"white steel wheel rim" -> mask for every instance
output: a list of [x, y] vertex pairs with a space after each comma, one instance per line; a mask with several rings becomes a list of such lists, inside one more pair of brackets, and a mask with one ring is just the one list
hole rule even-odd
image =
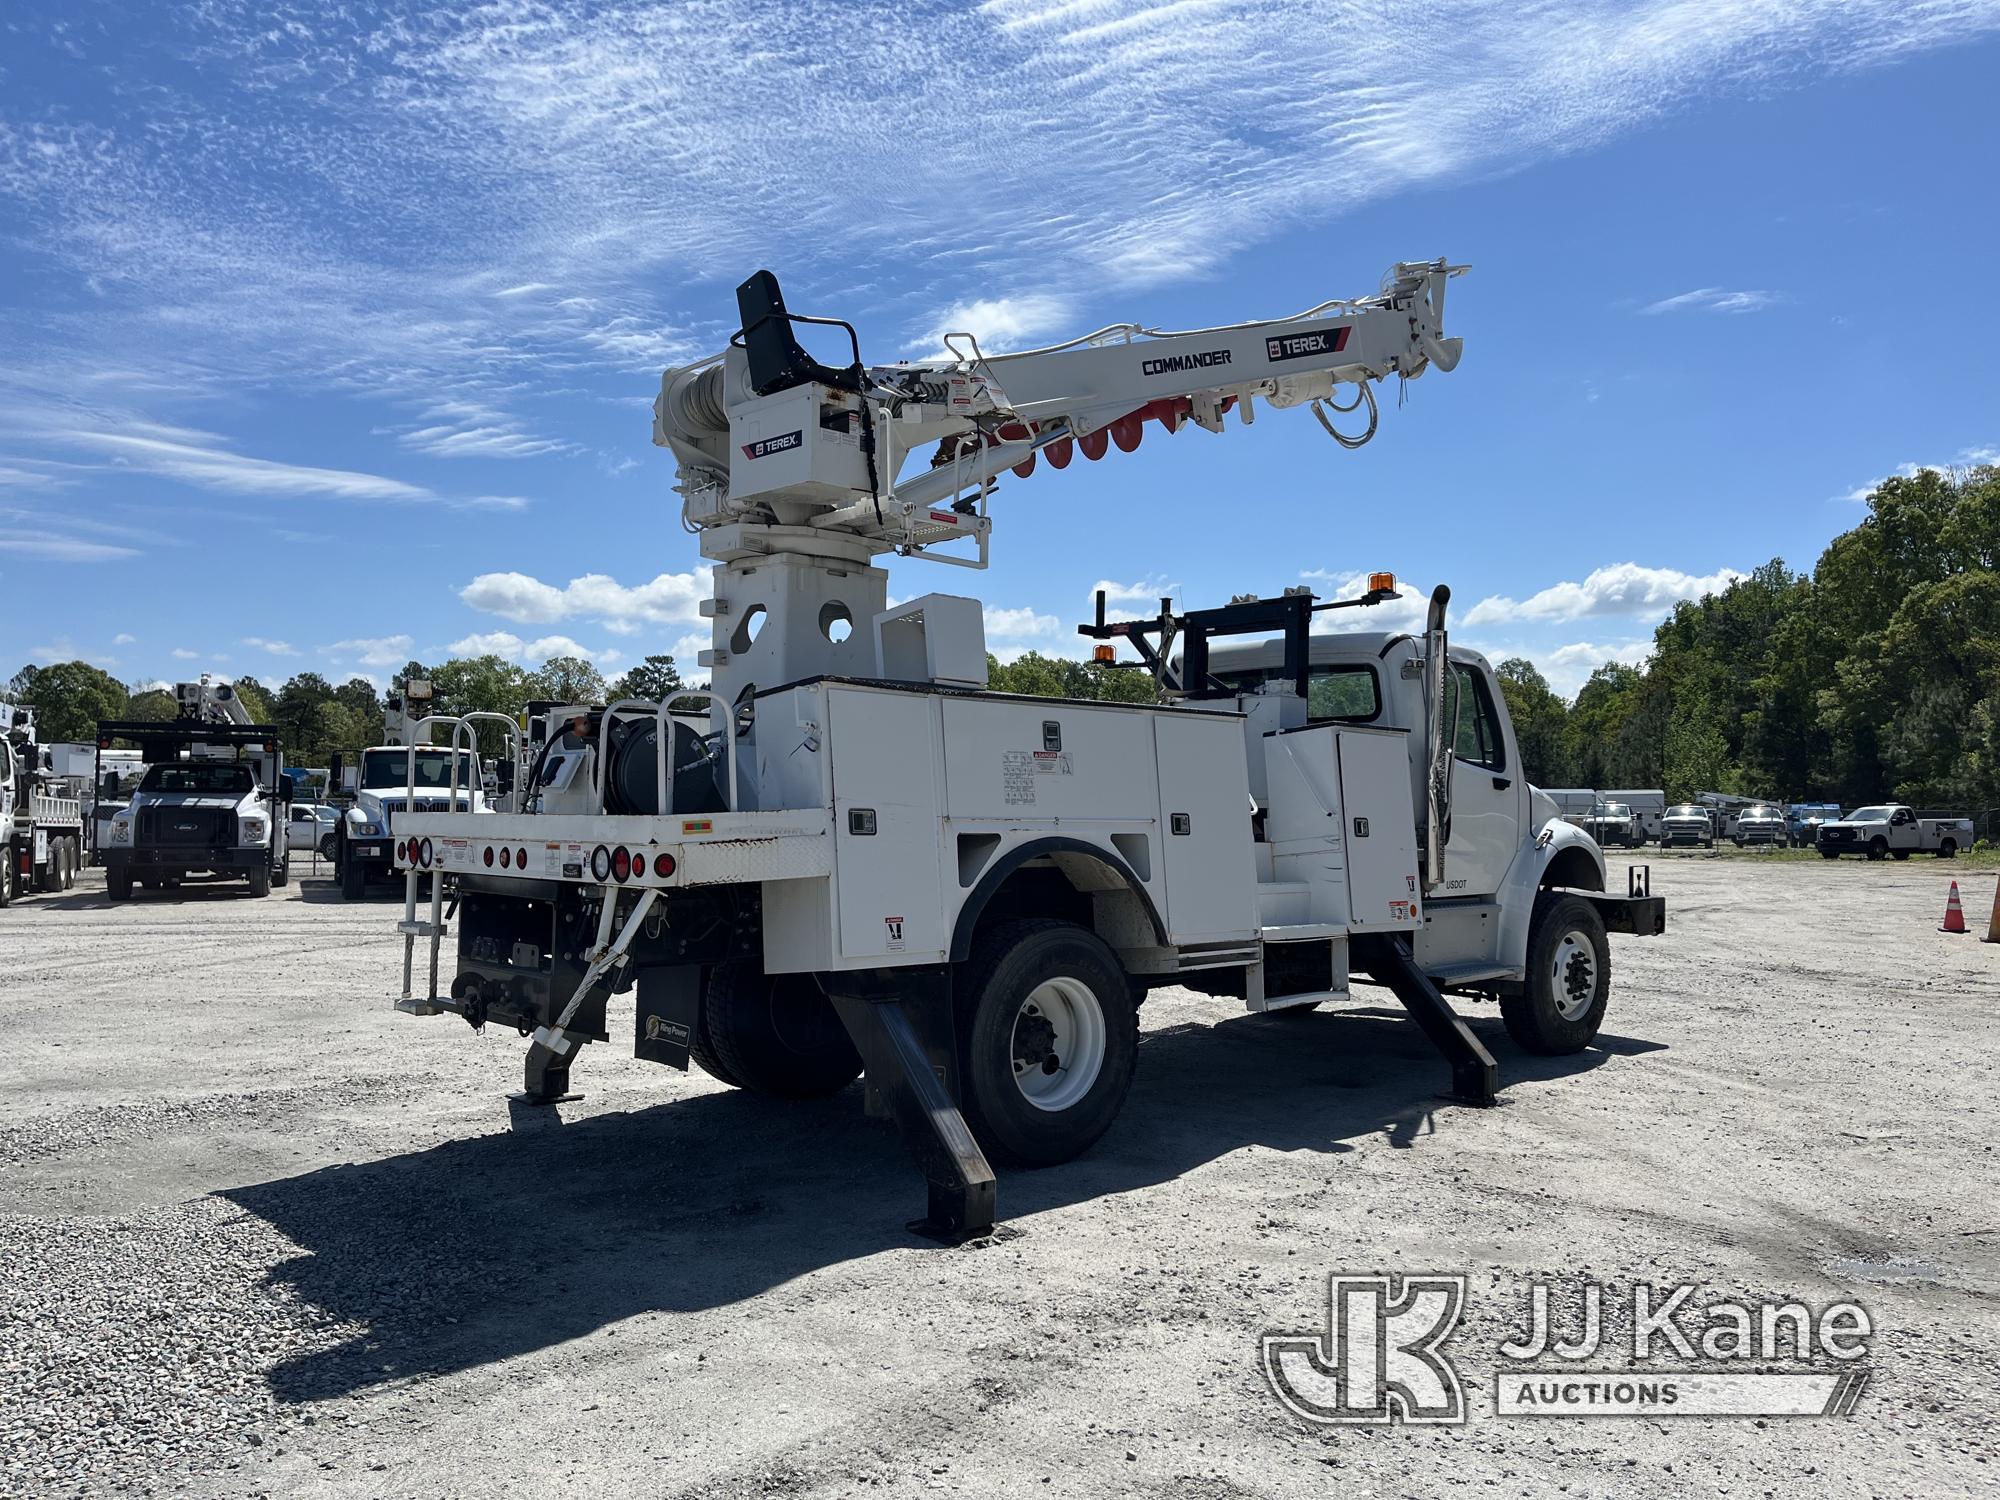
[[1043, 981], [1024, 998], [1016, 1014], [1010, 1037], [1010, 1063], [1017, 1088], [1029, 1105], [1053, 1113], [1073, 1106], [1089, 1093], [1102, 1071], [1106, 1049], [1107, 1028], [1101, 1004], [1091, 987], [1079, 979], [1063, 976]]
[[1579, 930], [1571, 930], [1564, 933], [1556, 945], [1551, 964], [1552, 991], [1558, 1012], [1562, 1019], [1573, 1022], [1587, 1015], [1595, 1002], [1598, 972], [1597, 954], [1586, 933]]

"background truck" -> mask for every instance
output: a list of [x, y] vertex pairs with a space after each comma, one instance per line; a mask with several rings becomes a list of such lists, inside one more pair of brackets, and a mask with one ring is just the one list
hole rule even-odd
[[[167, 721], [99, 721], [98, 745], [108, 751], [120, 737], [135, 742], [147, 767], [128, 803], [110, 819], [107, 841], [100, 850], [110, 900], [129, 901], [136, 886], [169, 890], [198, 874], [245, 880], [250, 895], [262, 897], [289, 880], [289, 856], [283, 822], [292, 784], [283, 774], [278, 729], [254, 724], [231, 684], [204, 677], [199, 682], [176, 684], [177, 718]], [[105, 783], [117, 783], [115, 767], [102, 773]]]
[[80, 789], [55, 773], [46, 750], [37, 742], [31, 709], [0, 703], [0, 907], [27, 891], [57, 892], [71, 888], [85, 859], [84, 814]]
[[330, 776], [350, 799], [339, 822], [333, 853], [336, 876], [343, 900], [362, 900], [370, 883], [393, 875], [392, 836], [396, 820], [408, 811], [484, 813], [491, 810], [484, 793], [476, 749], [458, 749], [428, 744], [425, 723], [433, 698], [432, 684], [420, 678], [397, 682], [385, 701], [385, 744], [362, 750], [351, 767], [336, 755]]
[[1885, 804], [1859, 808], [1842, 819], [1821, 824], [1817, 846], [1822, 856], [1831, 860], [1843, 854], [1861, 854], [1876, 862], [1888, 857], [1905, 860], [1914, 852], [1930, 852], [1941, 858], [1953, 858], [1962, 849], [1969, 849], [1974, 841], [1973, 825], [1968, 817], [1922, 815], [1905, 804]]
[[1660, 841], [1667, 800], [1662, 789], [1606, 789], [1601, 795], [1603, 801], [1622, 803], [1628, 809], [1639, 835], [1640, 843]]
[[1709, 810], [1696, 804], [1683, 803], [1667, 810], [1662, 821], [1661, 843], [1663, 847], [1689, 846], [1713, 848], [1716, 841], [1715, 822]]
[[[1433, 592], [1424, 634], [1312, 634], [1317, 615], [1397, 598], [1394, 578], [1375, 574], [1361, 598], [1321, 601], [1305, 590], [1147, 618], [1085, 623], [1098, 659], [1150, 676], [1157, 703], [1051, 701], [987, 691], [981, 604], [933, 592], [891, 608], [879, 553], [983, 563], [997, 481], [1137, 446], [1148, 423], [1222, 431], [1227, 412], [1306, 405], [1352, 447], [1373, 432], [1373, 381], [1457, 365], [1441, 322], [1448, 263], [1398, 265], [1377, 297], [1325, 304], [1295, 318], [1167, 335], [1129, 327], [1046, 350], [987, 356], [952, 334], [962, 357], [921, 365], [864, 366], [826, 367], [800, 347], [774, 278], [762, 271], [737, 290], [741, 330], [721, 356], [666, 373], [655, 409], [655, 441], [676, 453], [686, 519], [714, 564], [708, 690], [549, 714], [519, 813], [412, 813], [396, 821], [395, 853], [406, 878], [403, 1009], [528, 1032], [527, 1099], [564, 1098], [579, 1046], [606, 1038], [609, 995], [633, 992], [637, 1055], [782, 1098], [831, 1093], [865, 1072], [868, 1099], [896, 1118], [930, 1185], [924, 1232], [957, 1239], [994, 1223], [994, 1160], [1047, 1165], [1087, 1150], [1118, 1114], [1138, 1063], [1137, 1009], [1152, 986], [1191, 986], [1253, 1011], [1292, 1011], [1349, 998], [1358, 980], [1386, 985], [1448, 1059], [1457, 1098], [1494, 1102], [1497, 1064], [1449, 1006], [1446, 992], [1497, 1002], [1510, 1035], [1533, 1052], [1576, 1052], [1596, 1034], [1610, 996], [1610, 931], [1654, 934], [1665, 920], [1641, 873], [1614, 895], [1600, 851], [1527, 784], [1502, 694], [1485, 659], [1448, 646], [1445, 588]], [[1370, 409], [1367, 432], [1341, 434], [1326, 409]], [[456, 964], [440, 974], [443, 939], [455, 930]]]
[[1757, 802], [1736, 810], [1733, 830], [1731, 834], [1732, 842], [1738, 847], [1761, 845], [1783, 846], [1788, 842], [1789, 832], [1784, 813], [1774, 804]]
[[1566, 789], [1537, 789], [1542, 796], [1547, 797], [1558, 810], [1558, 815], [1578, 828], [1582, 828], [1594, 807], [1604, 800], [1602, 794], [1593, 789], [1570, 788]]
[[1636, 848], [1645, 844], [1645, 834], [1630, 807], [1623, 802], [1606, 799], [1595, 803], [1583, 819], [1582, 828], [1602, 848], [1617, 847]]
[[1819, 828], [1828, 822], [1839, 821], [1843, 813], [1837, 803], [1815, 802], [1791, 803], [1785, 810], [1789, 840], [1793, 848], [1809, 848], [1817, 846]]

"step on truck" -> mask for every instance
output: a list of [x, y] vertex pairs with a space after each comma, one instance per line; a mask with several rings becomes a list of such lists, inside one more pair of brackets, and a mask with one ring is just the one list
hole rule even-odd
[[0, 702], [0, 908], [29, 891], [52, 893], [70, 889], [85, 861], [84, 810], [78, 788], [56, 773], [36, 735], [32, 709]]
[[1874, 862], [1892, 857], [1901, 861], [1920, 851], [1948, 859], [1974, 844], [1974, 831], [1971, 819], [1952, 815], [1924, 815], [1904, 804], [1887, 804], [1861, 807], [1841, 819], [1820, 824], [1817, 847], [1823, 858], [1836, 859], [1845, 854], [1859, 854]]
[[[288, 883], [290, 862], [284, 823], [293, 783], [285, 776], [278, 728], [255, 724], [232, 684], [203, 677], [199, 682], [176, 684], [177, 718], [165, 721], [99, 721], [97, 744], [106, 753], [120, 738], [136, 745], [147, 767], [128, 803], [111, 817], [100, 852], [110, 901], [130, 901], [136, 888], [176, 891], [193, 875], [244, 881], [249, 894], [259, 898]], [[105, 767], [99, 785], [115, 789], [119, 770]]]
[[[1528, 785], [1502, 694], [1485, 659], [1447, 643], [1447, 589], [1433, 593], [1424, 632], [1315, 636], [1315, 619], [1399, 596], [1388, 574], [1351, 600], [1300, 592], [1127, 620], [1097, 614], [1079, 628], [1106, 667], [1146, 674], [1156, 703], [1050, 701], [988, 690], [980, 603], [934, 592], [891, 606], [881, 553], [982, 564], [999, 482], [1137, 446], [1149, 424], [1223, 431], [1227, 414], [1305, 406], [1350, 445], [1374, 430], [1373, 382], [1456, 366], [1460, 345], [1441, 330], [1448, 263], [1396, 266], [1379, 297], [1325, 304], [1293, 318], [1178, 334], [1123, 327], [1051, 349], [990, 357], [956, 334], [950, 361], [879, 366], [852, 365], [825, 367], [800, 347], [774, 278], [762, 271], [738, 289], [741, 331], [721, 356], [666, 373], [655, 410], [655, 441], [675, 453], [686, 518], [714, 566], [708, 689], [550, 714], [515, 811], [478, 817], [426, 812], [398, 820], [394, 854], [406, 874], [402, 1010], [516, 1027], [527, 1037], [525, 1100], [568, 1098], [579, 1048], [609, 1038], [608, 999], [630, 993], [636, 1055], [782, 1099], [829, 1094], [865, 1074], [864, 1101], [897, 1121], [930, 1189], [919, 1232], [950, 1239], [988, 1232], [995, 1219], [994, 1162], [1041, 1166], [1074, 1158], [1111, 1126], [1135, 1077], [1139, 1006], [1153, 988], [1184, 985], [1251, 1012], [1295, 1012], [1350, 998], [1357, 981], [1387, 986], [1445, 1057], [1455, 1098], [1493, 1104], [1498, 1065], [1446, 996], [1496, 1002], [1510, 1036], [1536, 1053], [1577, 1052], [1597, 1034], [1610, 996], [1611, 933], [1659, 933], [1665, 910], [1640, 867], [1612, 891], [1601, 852]], [[1333, 415], [1366, 407], [1365, 430], [1344, 433]]]

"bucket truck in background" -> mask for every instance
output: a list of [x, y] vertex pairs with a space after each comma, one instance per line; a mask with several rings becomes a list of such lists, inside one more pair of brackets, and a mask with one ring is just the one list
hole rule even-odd
[[71, 888], [85, 858], [83, 803], [76, 789], [54, 771], [46, 749], [38, 743], [31, 709], [0, 702], [0, 908], [27, 891], [58, 892]]
[[[847, 322], [792, 316], [768, 271], [738, 288], [740, 329], [723, 353], [663, 376], [653, 438], [676, 455], [684, 520], [714, 565], [709, 689], [547, 714], [518, 811], [476, 818], [439, 811], [398, 818], [392, 848], [406, 876], [402, 1010], [517, 1026], [527, 1036], [527, 1099], [564, 1099], [580, 1046], [608, 1038], [607, 999], [632, 993], [636, 1055], [780, 1098], [832, 1093], [865, 1072], [867, 1103], [895, 1117], [930, 1187], [922, 1233], [960, 1239], [994, 1224], [994, 1160], [1034, 1166], [1073, 1158], [1110, 1127], [1135, 1076], [1139, 1005], [1154, 986], [1188, 986], [1256, 1012], [1305, 1012], [1369, 980], [1391, 990], [1447, 1059], [1456, 1098], [1491, 1105], [1498, 1069], [1445, 994], [1497, 1002], [1511, 1036], [1531, 1052], [1574, 1053], [1596, 1036], [1610, 993], [1609, 932], [1658, 933], [1665, 909], [1636, 867], [1623, 893], [1609, 893], [1601, 851], [1528, 784], [1502, 694], [1484, 657], [1448, 644], [1445, 588], [1433, 593], [1425, 631], [1314, 635], [1317, 617], [1398, 596], [1386, 573], [1357, 598], [1320, 600], [1305, 590], [1129, 620], [1096, 617], [1079, 627], [1101, 661], [1150, 675], [1155, 705], [1045, 700], [987, 691], [981, 604], [938, 592], [890, 605], [884, 553], [980, 568], [987, 558], [991, 499], [1006, 480], [1136, 447], [1150, 427], [1219, 431], [1301, 405], [1348, 448], [1376, 432], [1375, 382], [1455, 368], [1461, 345], [1442, 331], [1446, 282], [1461, 269], [1440, 261], [1396, 265], [1375, 297], [1325, 303], [1290, 318], [1168, 333], [1125, 324], [1045, 349], [999, 355], [956, 333], [942, 361], [869, 366]], [[797, 340], [800, 323], [842, 329], [851, 364], [821, 365]], [[440, 978], [446, 877], [455, 884], [456, 964]]]
[[428, 725], [435, 690], [427, 679], [397, 679], [385, 700], [385, 743], [360, 751], [353, 766], [342, 766], [337, 756], [329, 780], [353, 799], [342, 813], [334, 854], [336, 878], [343, 900], [362, 900], [371, 881], [382, 881], [393, 875], [392, 832], [396, 819], [406, 811], [483, 813], [491, 810], [479, 775], [476, 749], [431, 745]]
[[[128, 804], [113, 815], [99, 852], [112, 902], [129, 901], [135, 888], [175, 889], [192, 873], [244, 879], [252, 896], [261, 897], [289, 881], [289, 857], [284, 823], [293, 785], [285, 774], [277, 728], [256, 724], [232, 685], [203, 676], [199, 682], [176, 684], [177, 718], [164, 721], [99, 721], [98, 751], [108, 751], [119, 738], [135, 743], [147, 768]], [[99, 763], [98, 783], [116, 785], [118, 772]]]

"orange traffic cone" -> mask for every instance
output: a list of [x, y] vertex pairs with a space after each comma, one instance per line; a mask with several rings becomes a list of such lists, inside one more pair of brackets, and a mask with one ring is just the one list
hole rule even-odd
[[1997, 883], [1988, 932], [1982, 941], [1990, 943], [2000, 943], [2000, 884]]
[[1947, 933], [1963, 934], [1968, 931], [1965, 921], [1957, 883], [1954, 879], [1951, 884], [1943, 923], [1938, 930]]

